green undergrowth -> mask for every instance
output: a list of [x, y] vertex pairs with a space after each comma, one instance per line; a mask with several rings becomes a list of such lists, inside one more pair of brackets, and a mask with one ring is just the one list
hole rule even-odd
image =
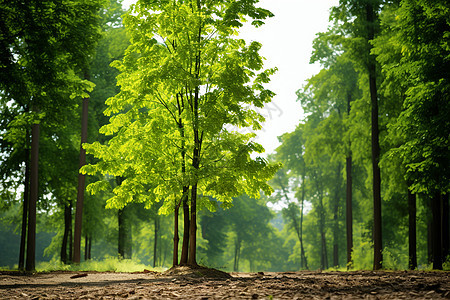
[[162, 272], [167, 269], [161, 267], [153, 268], [144, 264], [140, 263], [139, 261], [127, 259], [120, 259], [111, 257], [107, 257], [102, 260], [94, 260], [84, 261], [79, 264], [64, 264], [57, 260], [53, 260], [49, 262], [41, 262], [37, 263], [36, 268], [37, 272], [69, 271], [86, 271], [109, 272], [142, 272], [146, 270], [158, 272]]

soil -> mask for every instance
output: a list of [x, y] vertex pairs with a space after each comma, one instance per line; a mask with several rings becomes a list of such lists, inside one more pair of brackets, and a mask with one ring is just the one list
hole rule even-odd
[[394, 271], [315, 272], [308, 271], [300, 272], [291, 272], [225, 273], [214, 269], [181, 267], [161, 273], [147, 271], [139, 273], [63, 272], [40, 273], [31, 275], [25, 275], [15, 272], [0, 272], [0, 299], [446, 299], [450, 299], [450, 272]]

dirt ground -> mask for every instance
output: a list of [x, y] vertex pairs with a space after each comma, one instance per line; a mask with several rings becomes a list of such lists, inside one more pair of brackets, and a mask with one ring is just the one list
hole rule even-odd
[[0, 272], [0, 299], [450, 299], [450, 272], [439, 272], [401, 271], [391, 272], [381, 271], [377, 272], [367, 271], [343, 272], [287, 272], [273, 273], [269, 272], [249, 273], [233, 273], [227, 274], [199, 269], [201, 270], [177, 270], [163, 274], [151, 272], [133, 273], [62, 272], [42, 273], [27, 276], [12, 272]]

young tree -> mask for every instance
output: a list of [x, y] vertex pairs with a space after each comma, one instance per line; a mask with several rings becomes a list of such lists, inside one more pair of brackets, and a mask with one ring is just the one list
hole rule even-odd
[[[148, 208], [156, 202], [164, 201], [160, 213], [174, 211], [176, 219], [178, 209], [190, 190], [189, 254], [188, 261], [189, 265], [196, 265], [196, 242], [197, 210], [204, 206], [214, 209], [206, 195], [214, 197], [228, 206], [233, 197], [245, 193], [257, 197], [261, 189], [267, 193], [272, 192], [266, 182], [278, 168], [259, 157], [252, 159], [250, 153], [264, 151], [261, 146], [252, 141], [253, 134], [241, 134], [224, 128], [227, 124], [258, 129], [264, 118], [250, 106], [262, 107], [274, 94], [263, 87], [274, 70], [262, 70], [262, 59], [257, 52], [261, 45], [253, 41], [248, 47], [243, 40], [233, 38], [244, 17], [252, 17], [254, 25], [261, 25], [263, 20], [272, 15], [269, 11], [256, 7], [253, 1], [197, 1], [161, 1], [154, 4], [139, 0], [133, 8], [133, 13], [126, 16], [124, 21], [131, 36], [131, 44], [123, 61], [115, 64], [121, 72], [117, 80], [122, 92], [107, 101], [108, 107], [105, 113], [111, 116], [110, 123], [101, 129], [101, 133], [113, 136], [106, 146], [96, 143], [84, 146], [87, 151], [100, 159], [100, 163], [83, 167], [83, 172], [92, 174], [97, 172], [124, 177], [122, 184], [114, 189], [115, 196], [108, 201], [108, 206], [120, 208], [133, 201], [145, 202]], [[87, 187], [92, 193], [107, 187], [103, 182], [97, 182]], [[204, 196], [197, 200], [197, 195]]]

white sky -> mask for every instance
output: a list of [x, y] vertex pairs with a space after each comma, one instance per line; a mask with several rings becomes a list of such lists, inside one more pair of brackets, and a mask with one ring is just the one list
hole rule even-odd
[[[267, 118], [262, 130], [258, 132], [257, 142], [263, 145], [266, 150], [266, 154], [270, 154], [279, 146], [278, 137], [284, 133], [293, 131], [303, 116], [300, 104], [296, 101], [297, 97], [295, 92], [303, 86], [306, 79], [319, 72], [320, 66], [308, 64], [312, 50], [312, 43], [316, 33], [326, 31], [328, 24], [330, 7], [338, 5], [339, 0], [261, 0], [259, 6], [270, 10], [276, 16], [266, 21], [262, 27], [256, 28], [246, 25], [241, 31], [241, 37], [249, 41], [257, 41], [262, 44], [261, 55], [266, 58], [265, 68], [278, 67], [278, 72], [271, 77], [271, 82], [267, 87], [277, 94], [273, 99], [272, 103], [259, 112]], [[136, 0], [124, 0], [123, 5], [127, 7]]]

